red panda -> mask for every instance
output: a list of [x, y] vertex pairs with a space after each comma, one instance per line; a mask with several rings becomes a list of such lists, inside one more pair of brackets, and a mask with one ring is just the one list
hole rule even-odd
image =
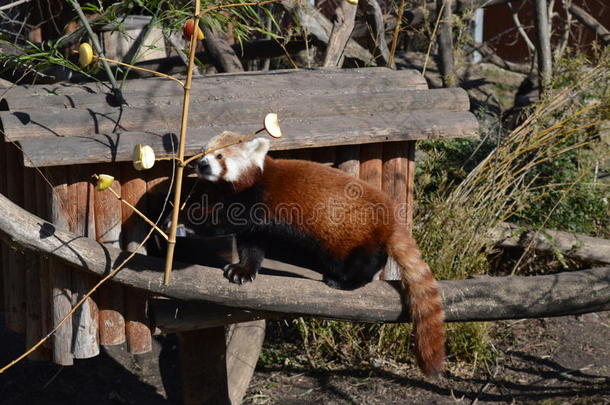
[[[442, 372], [445, 357], [444, 312], [438, 284], [424, 260], [416, 243], [407, 230], [398, 220], [396, 206], [386, 194], [337, 169], [307, 161], [274, 159], [268, 156], [269, 140], [262, 138], [255, 139], [220, 149], [197, 160], [195, 169], [199, 178], [213, 184], [221, 195], [227, 212], [233, 210], [223, 223], [236, 237], [239, 262], [225, 266], [224, 275], [232, 282], [240, 284], [254, 280], [269, 247], [275, 244], [288, 242], [314, 261], [314, 269], [322, 273], [326, 283], [333, 288], [353, 289], [371, 281], [374, 275], [385, 265], [388, 255], [395, 259], [401, 270], [401, 286], [410, 310], [415, 332], [415, 350], [419, 366], [425, 375], [432, 376]], [[214, 148], [237, 141], [242, 136], [229, 132], [225, 132], [210, 141], [206, 148]]]

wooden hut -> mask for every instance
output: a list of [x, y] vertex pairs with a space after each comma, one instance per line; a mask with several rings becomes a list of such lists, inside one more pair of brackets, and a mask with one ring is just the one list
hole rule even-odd
[[[122, 91], [129, 105], [120, 107], [114, 103], [105, 83], [22, 86], [7, 90], [0, 101], [3, 140], [0, 144], [0, 192], [22, 207], [62, 229], [126, 251], [136, 250], [150, 228], [108, 191], [95, 191], [91, 177], [95, 173], [112, 174], [117, 180], [112, 187], [124, 199], [145, 212], [159, 212], [158, 197], [168, 194], [172, 169], [169, 162], [161, 162], [148, 172], [135, 172], [130, 161], [135, 143], [151, 144], [159, 158], [170, 156], [176, 151], [182, 89], [171, 81], [156, 78], [127, 81]], [[469, 98], [461, 88], [429, 90], [423, 77], [416, 71], [367, 68], [363, 69], [278, 71], [201, 76], [194, 79], [186, 154], [197, 154], [209, 139], [224, 130], [248, 133], [260, 128], [265, 113], [278, 112], [285, 137], [272, 142], [272, 153], [282, 157], [308, 159], [333, 165], [380, 188], [405, 205], [405, 222], [412, 223], [415, 140], [475, 136], [479, 125], [469, 110]], [[29, 356], [34, 360], [52, 360], [59, 365], [72, 365], [74, 360], [97, 356], [100, 345], [126, 344], [133, 355], [150, 351], [153, 334], [183, 330], [184, 376], [192, 375], [204, 361], [210, 371], [186, 388], [186, 399], [218, 398], [228, 388], [225, 335], [223, 325], [250, 319], [212, 306], [205, 322], [186, 321], [178, 316], [172, 322], [155, 320], [150, 309], [173, 304], [170, 300], [160, 301], [152, 292], [109, 282], [93, 295], [55, 335], [50, 344]], [[33, 253], [16, 251], [3, 243], [0, 277], [0, 306], [10, 330], [25, 334], [28, 347], [45, 335], [95, 283], [95, 277], [59, 261]], [[393, 280], [396, 275], [390, 264], [381, 276]], [[232, 402], [238, 401], [239, 394], [231, 394]], [[214, 327], [187, 333], [205, 326]], [[208, 350], [198, 350], [203, 344]]]

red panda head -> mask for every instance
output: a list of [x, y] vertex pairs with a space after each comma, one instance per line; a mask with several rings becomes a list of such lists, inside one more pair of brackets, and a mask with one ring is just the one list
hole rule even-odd
[[[264, 168], [265, 157], [269, 149], [270, 144], [269, 140], [262, 138], [254, 138], [254, 139], [219, 149], [204, 156], [197, 161], [196, 170], [199, 177], [212, 182], [242, 183], [247, 179], [251, 179], [256, 173], [261, 173]], [[225, 132], [215, 137], [206, 145], [206, 149], [210, 149], [233, 143], [244, 137], [242, 135], [231, 132]]]

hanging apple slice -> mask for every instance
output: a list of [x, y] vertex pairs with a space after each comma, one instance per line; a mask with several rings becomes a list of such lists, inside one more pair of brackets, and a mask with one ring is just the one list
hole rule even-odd
[[112, 185], [114, 181], [114, 177], [110, 175], [105, 174], [101, 174], [97, 176], [96, 190], [101, 191], [105, 190], [108, 188]]
[[282, 133], [280, 128], [279, 123], [278, 117], [276, 113], [270, 113], [265, 116], [264, 125], [265, 129], [269, 135], [275, 138], [282, 138]]
[[134, 168], [139, 171], [149, 169], [153, 167], [156, 159], [154, 151], [149, 145], [138, 144], [134, 147], [132, 160]]

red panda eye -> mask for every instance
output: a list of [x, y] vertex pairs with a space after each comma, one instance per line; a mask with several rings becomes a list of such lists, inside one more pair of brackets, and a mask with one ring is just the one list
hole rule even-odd
[[217, 154], [216, 157], [216, 159], [221, 160], [223, 157], [223, 155], [221, 154]]

